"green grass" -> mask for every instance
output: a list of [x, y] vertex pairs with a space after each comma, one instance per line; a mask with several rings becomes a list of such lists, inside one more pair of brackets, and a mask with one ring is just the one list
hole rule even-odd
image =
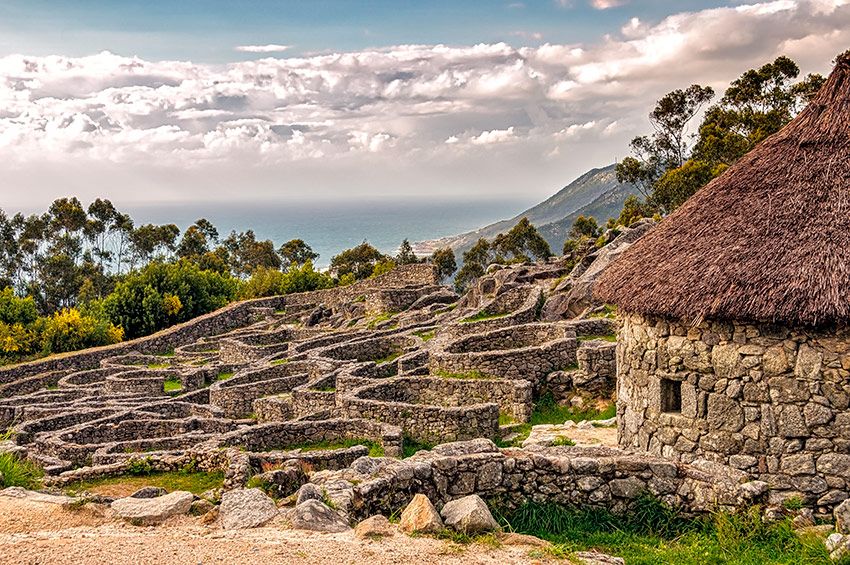
[[602, 340], [610, 342], [616, 343], [617, 339], [616, 334], [605, 334], [603, 335], [588, 335], [578, 336], [578, 341], [581, 342], [595, 340]]
[[384, 457], [384, 448], [380, 443], [366, 438], [353, 438], [351, 439], [329, 440], [318, 442], [311, 442], [287, 446], [283, 449], [289, 450], [300, 449], [303, 451], [325, 451], [339, 449], [343, 449], [361, 445], [369, 448], [369, 457]]
[[235, 372], [222, 372], [217, 375], [216, 380], [217, 381], [222, 381], [227, 380], [234, 376]]
[[616, 406], [613, 402], [601, 411], [593, 407], [585, 408], [575, 408], [569, 405], [565, 406], [559, 405], [550, 392], [546, 392], [535, 402], [529, 422], [518, 426], [516, 430], [517, 437], [508, 442], [498, 439], [494, 440], [499, 447], [517, 447], [529, 436], [532, 426], [544, 424], [562, 424], [567, 421], [580, 422], [584, 420], [593, 420], [608, 419], [616, 416]]
[[754, 507], [735, 514], [718, 513], [700, 518], [687, 519], [649, 496], [637, 500], [635, 508], [626, 517], [615, 517], [604, 509], [570, 508], [550, 503], [546, 504], [528, 503], [499, 517], [511, 530], [537, 536], [552, 542], [554, 546], [544, 552], [545, 556], [569, 559], [573, 552], [594, 549], [624, 558], [628, 564], [643, 565], [679, 564], [684, 565], [723, 564], [738, 565], [831, 563], [821, 539], [797, 537], [788, 520], [770, 524], [761, 521], [760, 508]]
[[181, 381], [176, 378], [169, 378], [164, 381], [164, 392], [175, 392], [183, 390], [183, 386]]
[[165, 369], [170, 367], [171, 365], [167, 363], [151, 363], [147, 365], [148, 370], [149, 369]]
[[614, 305], [604, 304], [601, 311], [593, 312], [587, 315], [588, 318], [615, 318], [617, 313], [617, 307]]
[[377, 325], [390, 320], [397, 312], [385, 312], [376, 315], [370, 318], [367, 324], [367, 329], [375, 329]]
[[310, 390], [321, 392], [335, 392], [337, 388], [333, 385], [327, 385], [325, 386], [315, 387]]
[[400, 357], [405, 353], [402, 351], [394, 351], [384, 357], [373, 360], [378, 365], [392, 362]]
[[53, 391], [60, 389], [58, 384], [54, 384], [52, 385], [47, 385], [44, 390]]
[[272, 366], [277, 366], [282, 365], [288, 363], [289, 359], [278, 359], [280, 360], [275, 360], [270, 362], [271, 367]]
[[429, 341], [435, 337], [435, 333], [434, 329], [429, 331], [423, 331], [413, 332], [413, 334], [421, 338], [425, 342]]
[[435, 447], [431, 444], [417, 441], [406, 435], [403, 437], [403, 458], [407, 458], [413, 455], [420, 450], [429, 450]]
[[7, 487], [16, 486], [28, 489], [40, 488], [41, 480], [43, 472], [38, 466], [31, 462], [20, 458], [16, 455], [9, 453], [0, 453], [0, 473], [2, 473], [2, 487]]
[[194, 494], [199, 494], [208, 490], [223, 487], [224, 473], [219, 471], [213, 472], [197, 472], [175, 471], [164, 473], [152, 473], [144, 475], [126, 475], [71, 483], [66, 487], [66, 491], [71, 492], [91, 491], [100, 487], [107, 487], [115, 485], [127, 485], [134, 488], [141, 488], [145, 486], [151, 486], [164, 488], [170, 492], [178, 490], [188, 491]]
[[512, 416], [506, 413], [500, 412], [498, 421], [500, 426], [510, 425], [516, 423]]
[[175, 353], [174, 349], [172, 349], [168, 351], [157, 355], [157, 356], [167, 358], [174, 357]]
[[576, 444], [572, 439], [563, 436], [559, 436], [553, 441], [552, 446], [575, 446]]
[[497, 319], [509, 317], [511, 313], [501, 313], [497, 314], [489, 313], [485, 311], [481, 311], [474, 315], [460, 320], [460, 323], [472, 323], [481, 321]]

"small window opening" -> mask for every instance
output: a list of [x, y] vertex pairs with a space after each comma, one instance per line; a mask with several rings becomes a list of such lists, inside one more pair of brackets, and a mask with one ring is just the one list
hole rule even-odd
[[661, 396], [662, 412], [681, 413], [682, 406], [681, 393], [681, 381], [666, 379], [661, 379]]

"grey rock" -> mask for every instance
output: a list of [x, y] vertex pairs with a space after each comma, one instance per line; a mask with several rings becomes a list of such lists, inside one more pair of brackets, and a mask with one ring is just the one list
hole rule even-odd
[[55, 504], [66, 507], [74, 503], [77, 499], [72, 497], [61, 495], [55, 495], [28, 490], [21, 487], [8, 487], [0, 491], [0, 496], [22, 499], [34, 502], [40, 502], [44, 503]]
[[500, 527], [493, 517], [484, 501], [477, 495], [470, 495], [446, 503], [441, 512], [445, 525], [455, 530], [466, 534], [493, 531], [502, 531]]
[[594, 551], [583, 551], [575, 553], [575, 556], [579, 563], [583, 565], [625, 565], [625, 560], [622, 558], [612, 556]]
[[293, 528], [298, 529], [325, 532], [343, 532], [351, 529], [348, 523], [332, 509], [321, 501], [311, 499], [297, 505], [289, 514], [289, 518]]
[[833, 513], [834, 515], [836, 526], [836, 531], [843, 534], [850, 534], [850, 499], [849, 499], [836, 506]]
[[300, 487], [297, 493], [296, 505], [302, 504], [310, 500], [315, 500], [322, 501], [324, 497], [321, 489], [316, 485], [312, 483], [306, 483]]
[[111, 507], [119, 517], [135, 525], [156, 525], [173, 516], [188, 513], [194, 499], [193, 494], [185, 491], [176, 491], [165, 495], [154, 498], [137, 498], [129, 497], [118, 499], [111, 503]]
[[129, 496], [133, 498], [143, 499], [147, 499], [159, 497], [168, 493], [164, 488], [158, 487], [148, 486], [144, 486]]
[[220, 521], [222, 528], [227, 530], [252, 528], [260, 526], [275, 518], [279, 513], [274, 501], [259, 489], [238, 489], [227, 491], [223, 495], [219, 510]]

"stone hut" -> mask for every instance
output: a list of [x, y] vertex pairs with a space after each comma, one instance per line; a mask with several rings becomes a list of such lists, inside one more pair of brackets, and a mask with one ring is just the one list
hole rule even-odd
[[786, 127], [767, 139], [632, 246], [602, 276], [595, 290], [598, 299], [618, 305], [623, 320], [617, 353], [619, 442], [621, 446], [688, 462], [701, 458], [729, 464], [771, 484], [777, 498], [795, 496], [825, 511], [850, 496], [850, 194], [850, 51], [837, 58], [835, 69], [815, 99]]

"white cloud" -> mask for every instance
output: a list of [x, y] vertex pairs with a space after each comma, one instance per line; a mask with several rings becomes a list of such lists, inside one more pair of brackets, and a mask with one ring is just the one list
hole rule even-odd
[[74, 170], [81, 192], [97, 196], [102, 187], [152, 183], [159, 192], [140, 188], [138, 198], [159, 197], [163, 193], [210, 196], [233, 194], [227, 178], [240, 186], [240, 196], [316, 186], [331, 192], [407, 189], [433, 195], [434, 186], [488, 193], [509, 192], [532, 185], [543, 194], [593, 166], [603, 165], [626, 155], [628, 139], [648, 129], [646, 116], [654, 101], [668, 91], [697, 82], [720, 89], [745, 70], [784, 53], [797, 60], [804, 72], [828, 72], [831, 59], [850, 44], [850, 4], [845, 0], [776, 0], [676, 14], [652, 25], [634, 18], [618, 32], [594, 43], [513, 47], [504, 43], [465, 46], [411, 45], [300, 57], [254, 59], [221, 66], [179, 61], [151, 61], [104, 52], [87, 57], [11, 55], [0, 59], [0, 189], [5, 203], [52, 197], [72, 189], [62, 171]]
[[630, 0], [591, 0], [591, 6], [599, 10], [604, 10], [625, 5]]
[[263, 45], [242, 45], [235, 47], [235, 50], [239, 52], [256, 53], [273, 53], [286, 51], [292, 47], [288, 45], [272, 44], [265, 44]]

